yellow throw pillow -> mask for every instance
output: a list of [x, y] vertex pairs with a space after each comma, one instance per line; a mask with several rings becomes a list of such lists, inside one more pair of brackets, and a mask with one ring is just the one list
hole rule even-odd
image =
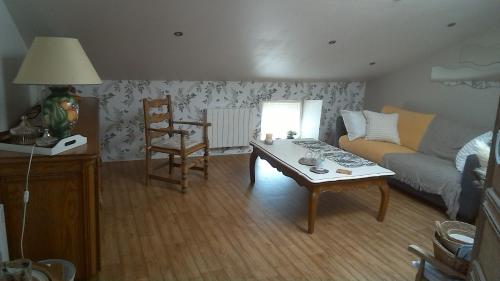
[[405, 146], [413, 150], [417, 151], [419, 147], [420, 143], [426, 132], [429, 125], [433, 119], [437, 115], [433, 114], [430, 114], [414, 112], [406, 110], [392, 106], [385, 106], [382, 110], [383, 113], [397, 113], [399, 116], [398, 125], [398, 129], [401, 145]]

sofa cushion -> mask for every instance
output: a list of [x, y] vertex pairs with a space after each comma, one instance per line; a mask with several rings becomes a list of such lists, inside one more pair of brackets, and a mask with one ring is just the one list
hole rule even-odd
[[386, 153], [414, 153], [416, 152], [406, 147], [391, 143], [386, 142], [372, 141], [367, 140], [363, 139], [357, 139], [353, 141], [349, 141], [346, 134], [339, 139], [339, 144], [340, 148], [377, 163], [382, 163], [383, 157]]
[[392, 106], [384, 106], [381, 112], [388, 113], [396, 113], [399, 115], [398, 126], [399, 135], [401, 144], [413, 150], [417, 150], [424, 135], [429, 125], [435, 116], [435, 114], [428, 114], [409, 111], [399, 108]]
[[352, 141], [358, 138], [364, 137], [366, 134], [366, 120], [364, 115], [362, 111], [358, 111], [340, 110], [341, 114], [344, 121], [345, 127], [347, 131], [348, 140]]
[[[484, 158], [487, 160], [489, 157], [489, 153], [491, 145], [493, 133], [491, 130], [473, 139], [464, 145], [457, 153], [455, 161], [456, 167], [458, 171], [463, 172], [466, 160], [468, 156], [474, 154], [480, 156], [484, 155], [483, 159]], [[487, 166], [487, 164], [483, 164], [483, 168]]]
[[388, 114], [375, 112], [364, 110], [363, 113], [366, 119], [366, 135], [365, 139], [370, 140], [391, 142], [400, 145], [400, 140], [398, 130], [398, 121], [399, 117], [398, 114]]
[[398, 153], [387, 153], [383, 159], [382, 166], [396, 172], [395, 178], [411, 186], [416, 189], [430, 193], [441, 195], [447, 207], [447, 214], [454, 220], [459, 208], [459, 198], [461, 190], [461, 173], [457, 171], [454, 162], [421, 153], [404, 154]]
[[459, 150], [468, 142], [482, 133], [480, 129], [470, 127], [466, 127], [437, 116], [438, 117], [434, 118], [429, 126], [425, 135], [421, 142], [420, 147], [416, 150], [425, 154], [435, 156], [450, 161], [454, 161]]

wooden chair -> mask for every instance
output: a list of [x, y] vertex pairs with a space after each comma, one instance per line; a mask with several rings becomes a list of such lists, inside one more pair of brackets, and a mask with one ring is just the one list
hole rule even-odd
[[434, 255], [418, 246], [414, 245], [410, 245], [408, 248], [409, 251], [415, 254], [420, 258], [418, 271], [416, 276], [415, 281], [461, 281], [466, 279], [466, 276], [444, 263], [434, 257]]
[[[165, 99], [155, 99], [153, 100], [143, 99], [144, 118], [145, 124], [146, 158], [146, 182], [148, 186], [151, 179], [159, 180], [181, 185], [181, 191], [184, 193], [188, 185], [187, 178], [188, 169], [199, 170], [204, 172], [205, 179], [208, 179], [208, 161], [209, 153], [208, 126], [212, 125], [206, 122], [206, 114], [203, 122], [174, 121], [172, 107], [171, 98], [169, 94]], [[152, 174], [152, 161], [151, 157], [153, 152], [159, 152], [168, 154], [169, 174], [170, 178]], [[174, 129], [174, 124], [195, 125], [203, 128], [203, 139], [198, 141], [191, 139], [187, 130]], [[204, 151], [203, 157], [188, 163], [187, 158], [190, 154], [203, 149]], [[172, 172], [174, 167], [180, 167], [181, 171], [181, 179], [175, 179], [171, 177]], [[150, 127], [153, 123], [166, 123], [167, 127], [156, 128]], [[177, 154], [180, 158], [180, 163], [175, 163], [174, 158]], [[203, 160], [203, 167], [196, 166]], [[161, 138], [169, 135], [166, 140]], [[152, 113], [151, 109], [157, 109]]]

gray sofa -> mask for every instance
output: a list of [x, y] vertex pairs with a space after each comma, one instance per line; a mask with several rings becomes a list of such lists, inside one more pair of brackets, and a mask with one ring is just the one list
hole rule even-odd
[[[471, 223], [475, 221], [479, 207], [481, 195], [481, 189], [473, 170], [479, 167], [479, 161], [476, 155], [470, 155], [467, 159], [464, 171], [460, 173], [455, 167], [454, 158], [458, 150], [467, 142], [481, 133], [474, 129], [466, 129], [443, 119], [436, 117], [429, 126], [417, 153], [389, 153], [384, 155], [382, 160], [379, 164], [394, 171], [397, 175], [387, 181], [390, 186], [405, 192], [437, 207], [447, 212], [449, 217]], [[338, 143], [339, 138], [347, 133], [342, 117], [338, 117], [336, 124], [336, 135], [334, 145], [347, 149]]]

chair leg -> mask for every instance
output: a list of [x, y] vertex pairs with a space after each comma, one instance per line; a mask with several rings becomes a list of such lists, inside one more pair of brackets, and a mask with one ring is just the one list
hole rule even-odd
[[209, 151], [208, 147], [205, 147], [204, 154], [203, 159], [204, 157], [204, 178], [207, 179], [208, 179], [208, 165]]
[[187, 184], [187, 168], [186, 157], [187, 156], [183, 155], [181, 157], [181, 190], [184, 194], [186, 192]]
[[151, 160], [152, 153], [151, 150], [147, 149], [146, 150], [146, 185], [148, 185], [148, 187], [151, 183], [150, 175], [152, 171]]
[[421, 259], [420, 258], [420, 262], [417, 274], [416, 273], [415, 281], [421, 281], [423, 280], [423, 276], [425, 267], [425, 260]]
[[169, 156], [169, 174], [172, 174], [174, 161], [174, 155], [170, 153]]

